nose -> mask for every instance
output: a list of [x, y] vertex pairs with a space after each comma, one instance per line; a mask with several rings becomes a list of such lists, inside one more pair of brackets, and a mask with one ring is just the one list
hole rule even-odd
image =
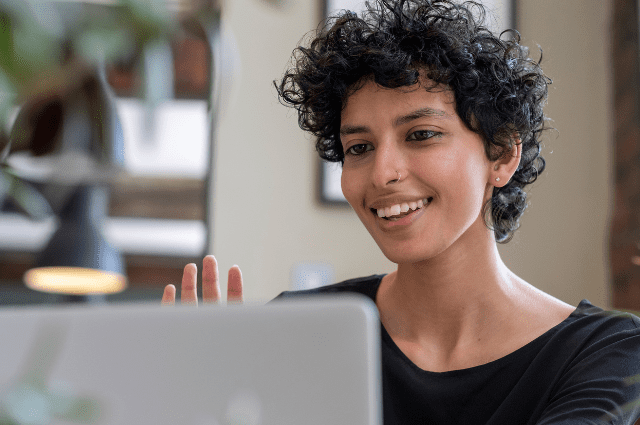
[[404, 179], [407, 175], [405, 164], [405, 158], [399, 148], [392, 143], [380, 143], [377, 148], [372, 173], [373, 184], [377, 187], [385, 187], [399, 182]]

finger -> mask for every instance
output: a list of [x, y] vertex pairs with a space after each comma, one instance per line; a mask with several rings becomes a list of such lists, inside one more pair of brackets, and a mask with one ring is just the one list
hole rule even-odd
[[175, 304], [175, 300], [176, 290], [175, 286], [172, 284], [168, 284], [164, 289], [162, 300], [161, 304], [164, 306], [171, 306]]
[[190, 263], [185, 266], [183, 273], [182, 283], [181, 290], [181, 303], [188, 305], [197, 305], [197, 267], [194, 263]]
[[238, 266], [234, 265], [228, 272], [228, 285], [227, 296], [228, 302], [237, 303], [243, 303], [243, 288], [242, 275], [240, 270]]
[[213, 255], [208, 255], [203, 260], [202, 284], [203, 300], [204, 303], [218, 303], [221, 297], [220, 291], [218, 267], [216, 259]]

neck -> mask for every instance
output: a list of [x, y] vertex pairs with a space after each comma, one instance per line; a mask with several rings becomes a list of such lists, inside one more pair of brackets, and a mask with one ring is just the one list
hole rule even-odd
[[397, 271], [387, 277], [379, 291], [379, 307], [382, 320], [392, 336], [421, 344], [429, 344], [441, 351], [453, 352], [478, 342], [501, 326], [501, 322], [513, 306], [520, 280], [505, 266], [500, 257], [494, 240], [490, 232], [485, 228], [486, 237], [478, 238], [478, 234], [469, 236], [469, 244], [462, 238], [444, 252], [433, 258], [419, 263], [399, 264]]

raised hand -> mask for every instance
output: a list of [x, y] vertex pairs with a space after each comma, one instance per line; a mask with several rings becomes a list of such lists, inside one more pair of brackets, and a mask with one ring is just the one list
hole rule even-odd
[[[203, 303], [218, 303], [221, 297], [218, 267], [216, 259], [213, 255], [208, 255], [203, 260], [202, 287], [202, 295]], [[196, 264], [190, 263], [185, 266], [183, 273], [181, 288], [181, 303], [185, 305], [192, 305], [197, 306], [198, 302], [197, 291], [197, 268]], [[228, 278], [227, 301], [233, 303], [241, 303], [243, 300], [243, 288], [241, 271], [238, 266], [232, 266], [228, 273]], [[162, 299], [162, 305], [175, 305], [176, 289], [172, 283], [165, 287]]]

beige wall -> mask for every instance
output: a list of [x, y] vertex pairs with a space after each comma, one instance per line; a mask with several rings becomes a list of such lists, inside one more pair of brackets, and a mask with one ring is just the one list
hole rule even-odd
[[[220, 123], [215, 164], [213, 252], [217, 255], [222, 271], [237, 263], [243, 269], [247, 299], [264, 301], [289, 288], [291, 268], [298, 262], [328, 263], [334, 266], [336, 280], [393, 270], [393, 265], [383, 257], [351, 209], [321, 206], [316, 199], [317, 162], [312, 140], [298, 128], [294, 111], [280, 105], [271, 81], [282, 75], [292, 50], [304, 34], [315, 27], [318, 17], [317, 0], [300, 0], [285, 2], [287, 8], [277, 9], [257, 0], [226, 1], [226, 20], [235, 35], [243, 71], [236, 74], [231, 100]], [[610, 196], [608, 149], [611, 132], [609, 110], [608, 31], [609, 2], [597, 0], [520, 0], [521, 30], [527, 45], [541, 44], [545, 51], [544, 67], [554, 79], [548, 109], [560, 136], [549, 138], [545, 149], [549, 169], [535, 186], [531, 196], [531, 206], [515, 239], [501, 251], [506, 262], [514, 271], [540, 288], [574, 305], [583, 298], [602, 305], [607, 303], [604, 241]]]
[[235, 35], [242, 64], [242, 75], [235, 81], [231, 104], [225, 112], [220, 126], [215, 164], [214, 211], [214, 250], [224, 271], [236, 262], [243, 272], [247, 297], [256, 300], [266, 300], [289, 288], [291, 268], [298, 262], [327, 263], [334, 265], [336, 279], [342, 280], [350, 277], [393, 270], [392, 266], [379, 251], [353, 212], [348, 208], [323, 207], [316, 200], [317, 159], [312, 140], [298, 128], [295, 111], [280, 105], [272, 81], [281, 76], [298, 41], [317, 24], [319, 8], [316, 0], [288, 1], [284, 9], [277, 9], [260, 0], [231, 0], [226, 2], [225, 16]]
[[553, 79], [546, 111], [558, 133], [548, 135], [543, 152], [549, 167], [531, 191], [530, 206], [524, 217], [521, 228], [512, 242], [502, 249], [503, 259], [516, 273], [536, 286], [573, 305], [585, 298], [599, 305], [608, 305], [607, 230], [612, 194], [612, 181], [610, 177], [611, 111], [610, 74], [610, 10], [612, 2], [597, 0], [519, 0], [519, 19], [523, 42], [533, 50], [538, 45], [544, 49], [543, 68]]

